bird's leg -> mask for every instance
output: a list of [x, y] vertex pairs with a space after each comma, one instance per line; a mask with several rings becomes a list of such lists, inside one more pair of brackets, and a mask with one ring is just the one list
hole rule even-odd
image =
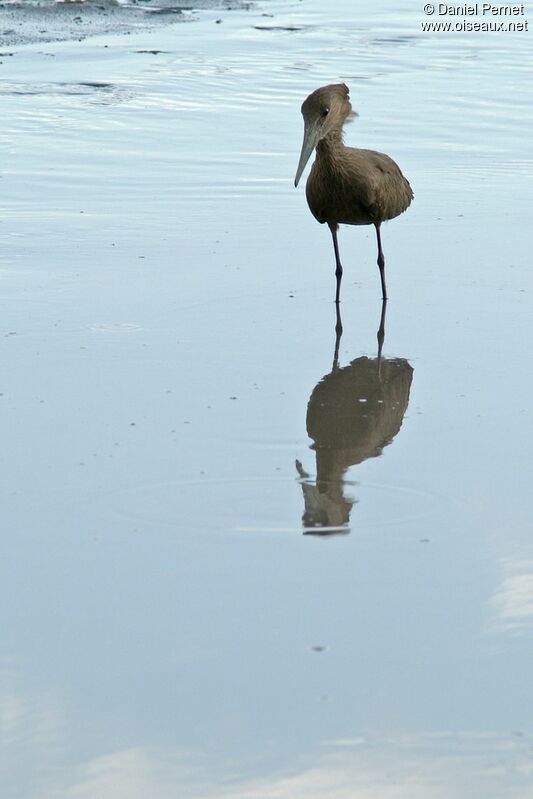
[[337, 237], [337, 233], [338, 225], [334, 223], [328, 223], [329, 225], [333, 240], [336, 263], [336, 269], [335, 273], [336, 279], [336, 297], [335, 301], [337, 305], [340, 300], [340, 289], [343, 270], [340, 260], [340, 258]]
[[338, 363], [339, 351], [340, 343], [343, 331], [342, 321], [341, 317], [339, 304], [337, 302], [336, 307], [336, 324], [335, 328], [336, 338], [335, 345], [334, 358], [332, 368], [332, 372], [335, 372], [338, 368]]
[[378, 257], [377, 262], [380, 272], [382, 291], [382, 296], [383, 300], [387, 300], [387, 295], [385, 277], [385, 261], [381, 243], [380, 227], [381, 223], [376, 223], [375, 225], [377, 237], [378, 249]]
[[384, 342], [385, 336], [385, 320], [386, 314], [387, 300], [383, 298], [381, 312], [380, 323], [379, 328], [377, 333], [378, 349], [378, 364], [381, 360], [382, 350]]

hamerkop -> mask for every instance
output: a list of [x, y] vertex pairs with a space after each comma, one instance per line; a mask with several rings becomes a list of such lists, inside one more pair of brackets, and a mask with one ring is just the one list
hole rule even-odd
[[412, 189], [398, 166], [388, 155], [371, 150], [346, 147], [343, 142], [343, 124], [354, 115], [349, 98], [349, 88], [344, 84], [332, 84], [317, 89], [306, 98], [301, 108], [304, 119], [304, 138], [295, 180], [297, 186], [306, 164], [316, 147], [316, 156], [306, 186], [306, 195], [310, 211], [321, 224], [327, 223], [332, 233], [336, 264], [336, 303], [339, 303], [342, 272], [337, 237], [338, 224], [361, 225], [374, 224], [377, 233], [378, 256], [377, 262], [380, 271], [383, 299], [387, 298], [385, 275], [385, 266], [380, 230], [382, 222], [392, 219], [405, 211], [413, 199]]

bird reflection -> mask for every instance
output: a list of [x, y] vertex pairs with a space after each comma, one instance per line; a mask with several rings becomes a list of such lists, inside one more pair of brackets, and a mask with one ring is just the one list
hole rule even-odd
[[347, 469], [370, 458], [380, 456], [384, 448], [391, 443], [399, 431], [408, 405], [413, 369], [406, 359], [381, 357], [385, 333], [386, 300], [382, 304], [380, 323], [377, 335], [379, 352], [375, 358], [361, 356], [342, 369], [338, 363], [342, 326], [339, 305], [337, 307], [336, 339], [332, 371], [318, 382], [309, 399], [306, 423], [308, 435], [312, 439], [316, 457], [316, 481], [312, 480], [298, 460], [296, 464], [303, 492], [305, 508], [302, 520], [306, 533], [319, 535], [347, 533], [350, 514], [355, 500], [346, 497], [344, 476]]

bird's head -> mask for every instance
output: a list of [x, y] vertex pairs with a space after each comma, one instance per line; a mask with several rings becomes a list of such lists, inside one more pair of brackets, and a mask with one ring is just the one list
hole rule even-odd
[[318, 142], [335, 129], [340, 130], [347, 119], [356, 115], [353, 111], [349, 98], [349, 90], [345, 83], [328, 85], [320, 88], [311, 93], [302, 104], [301, 110], [304, 120], [304, 136], [300, 158], [295, 179], [295, 186], [297, 186], [306, 164]]

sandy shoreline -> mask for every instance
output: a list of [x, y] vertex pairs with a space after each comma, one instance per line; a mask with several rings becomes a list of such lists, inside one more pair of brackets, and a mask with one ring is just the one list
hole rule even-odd
[[138, 6], [134, 3], [121, 4], [115, 0], [75, 0], [56, 2], [31, 3], [17, 2], [0, 4], [0, 48], [12, 47], [43, 42], [83, 40], [90, 36], [107, 35], [126, 35], [144, 30], [148, 31], [181, 21], [185, 22], [194, 20], [196, 11], [218, 8], [222, 10], [238, 10], [251, 5], [237, 0], [194, 0], [190, 2], [160, 1], [151, 3], [147, 0]]

